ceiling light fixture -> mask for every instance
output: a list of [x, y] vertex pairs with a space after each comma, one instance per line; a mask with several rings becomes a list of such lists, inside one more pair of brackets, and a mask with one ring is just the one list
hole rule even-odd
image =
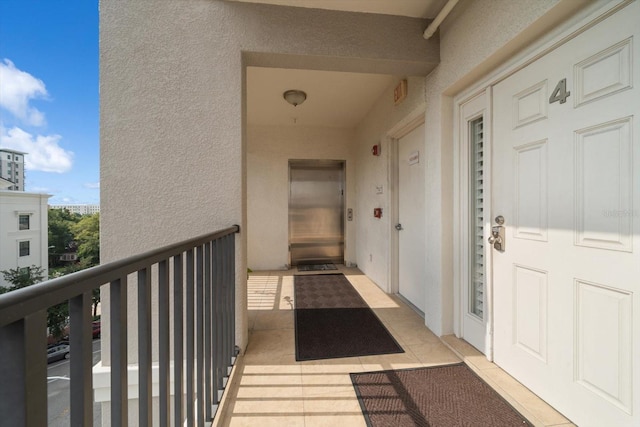
[[307, 96], [305, 92], [300, 90], [288, 90], [283, 93], [283, 95], [284, 99], [295, 107], [296, 106], [303, 103], [306, 100]]

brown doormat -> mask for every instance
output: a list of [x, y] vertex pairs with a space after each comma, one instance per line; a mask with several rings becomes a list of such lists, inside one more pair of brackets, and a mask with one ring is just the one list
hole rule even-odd
[[343, 274], [324, 274], [322, 275], [304, 275], [294, 276], [295, 308], [295, 329], [296, 361], [362, 356], [404, 352], [403, 350]]
[[462, 362], [461, 364], [434, 367], [350, 374], [362, 410], [368, 426], [372, 427], [411, 426], [439, 427], [483, 426], [499, 427], [506, 426], [531, 426], [527, 420]]

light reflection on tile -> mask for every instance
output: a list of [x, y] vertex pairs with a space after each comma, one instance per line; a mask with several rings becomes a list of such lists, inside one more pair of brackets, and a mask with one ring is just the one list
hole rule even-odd
[[566, 424], [567, 420], [523, 387], [514, 380], [466, 343], [452, 336], [439, 338], [425, 327], [423, 318], [396, 296], [387, 294], [357, 269], [339, 266], [339, 270], [346, 276], [404, 349], [406, 353], [299, 362], [295, 361], [293, 276], [298, 271], [251, 272], [247, 285], [250, 328], [249, 343], [245, 354], [240, 357], [234, 369], [237, 374], [225, 394], [226, 398], [218, 425], [235, 427], [254, 426], [302, 426], [307, 427], [366, 426], [349, 374], [355, 372], [412, 368], [454, 363], [464, 359], [477, 373], [486, 369], [489, 383], [512, 394], [511, 400], [526, 413], [530, 414], [536, 425]]

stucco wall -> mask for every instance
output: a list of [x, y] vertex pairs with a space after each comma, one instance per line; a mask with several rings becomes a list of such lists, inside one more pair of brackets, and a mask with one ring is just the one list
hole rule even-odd
[[[236, 224], [246, 226], [246, 209], [244, 67], [250, 65], [384, 73], [429, 72], [439, 60], [438, 39], [424, 40], [421, 35], [428, 22], [421, 19], [205, 0], [124, 2], [116, 0], [102, 0], [100, 5], [101, 178], [101, 261], [108, 262]], [[246, 232], [238, 235], [236, 259], [237, 305], [236, 333], [238, 345], [243, 349], [247, 342], [246, 281]], [[136, 300], [129, 298], [130, 323], [135, 325]], [[109, 341], [103, 339], [103, 362], [109, 366]], [[137, 353], [137, 343], [132, 333], [128, 342], [131, 355]], [[103, 295], [104, 311], [108, 311], [108, 288]], [[108, 330], [110, 320], [107, 313], [103, 320]]]
[[[380, 159], [365, 155], [372, 145], [380, 140], [423, 102], [425, 106], [426, 130], [425, 150], [426, 168], [425, 197], [427, 208], [425, 213], [427, 250], [424, 256], [427, 274], [424, 282], [427, 288], [425, 324], [438, 335], [453, 333], [453, 120], [453, 96], [511, 58], [589, 2], [542, 0], [534, 2], [522, 2], [507, 0], [462, 0], [440, 29], [441, 49], [441, 63], [425, 78], [409, 78], [409, 98], [399, 107], [394, 107], [391, 101], [391, 88], [381, 96], [357, 129], [358, 147], [356, 151], [358, 206], [360, 212], [369, 212], [376, 203], [389, 210], [391, 198], [376, 196], [374, 183], [389, 183], [389, 147], [384, 148]], [[359, 222], [357, 230], [357, 257], [359, 267], [384, 289], [388, 288], [391, 262], [388, 243], [391, 227], [388, 216], [382, 221], [371, 219]]]
[[[288, 262], [288, 202], [289, 194], [288, 159], [315, 159], [346, 160], [345, 173], [346, 189], [345, 208], [354, 207], [355, 201], [355, 165], [352, 158], [354, 130], [323, 127], [293, 127], [249, 126], [247, 134], [247, 211], [248, 267], [254, 270], [269, 270], [282, 269]], [[359, 219], [357, 211], [353, 222], [345, 221], [345, 262], [355, 262], [355, 224]]]
[[[410, 77], [407, 84], [408, 90], [407, 98], [398, 106], [394, 106], [393, 91], [400, 78], [385, 90], [356, 129], [357, 143], [355, 154], [357, 169], [357, 209], [360, 214], [357, 229], [356, 255], [359, 268], [379, 286], [386, 291], [390, 290], [390, 271], [391, 258], [389, 241], [391, 237], [392, 224], [391, 207], [390, 152], [391, 148], [387, 142], [387, 133], [394, 127], [416, 111], [424, 109], [424, 77]], [[380, 156], [373, 156], [371, 152], [372, 146], [379, 143], [382, 145]], [[383, 208], [383, 216], [380, 220], [373, 217], [373, 208]], [[378, 194], [378, 186], [383, 186], [383, 194]]]
[[[246, 187], [244, 121], [244, 66], [249, 65], [385, 73], [401, 76], [429, 73], [440, 58], [438, 37], [425, 41], [420, 35], [428, 22], [410, 18], [205, 0], [162, 2], [102, 0], [100, 5], [101, 81], [101, 256], [104, 263], [238, 223], [244, 228], [246, 221]], [[504, 0], [462, 0], [441, 29], [442, 62], [426, 79], [409, 79], [410, 100], [390, 111], [386, 92], [357, 130], [358, 147], [354, 153], [358, 171], [356, 212], [359, 218], [388, 199], [371, 194], [371, 183], [388, 184], [387, 150], [383, 146], [383, 157], [373, 158], [369, 153], [370, 147], [416, 105], [426, 101], [426, 126], [425, 157], [427, 161], [426, 199], [429, 207], [426, 213], [427, 323], [438, 335], [452, 330], [452, 201], [451, 99], [442, 94], [451, 94], [546, 31], [540, 20], [552, 23], [563, 5], [580, 4], [574, 1], [542, 0], [531, 2]], [[379, 285], [389, 281], [388, 224], [366, 216], [357, 224], [357, 262]], [[237, 337], [242, 348], [246, 342], [246, 232], [238, 237], [236, 264], [238, 314]], [[108, 365], [108, 344], [105, 339], [105, 361]], [[135, 299], [131, 299], [130, 313], [135, 313]], [[131, 340], [131, 352], [137, 351], [137, 343]], [[424, 85], [423, 96], [416, 88]]]

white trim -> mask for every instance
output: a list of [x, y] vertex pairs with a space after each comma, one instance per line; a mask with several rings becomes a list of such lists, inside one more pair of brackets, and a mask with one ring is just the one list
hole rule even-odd
[[[388, 204], [390, 208], [389, 239], [389, 245], [390, 263], [387, 292], [394, 294], [399, 293], [399, 245], [398, 232], [395, 227], [399, 220], [398, 175], [398, 140], [426, 122], [426, 103], [422, 103], [404, 118], [389, 130], [382, 138], [389, 150], [388, 163], [387, 168], [389, 179], [389, 197]], [[426, 144], [426, 140], [422, 144]]]
[[[481, 117], [483, 118], [483, 198], [485, 202], [483, 209], [484, 224], [483, 231], [483, 238], [486, 242], [491, 225], [490, 193], [491, 181], [491, 137], [490, 102], [489, 91], [485, 90], [475, 93], [473, 97], [456, 102], [456, 113], [454, 117], [454, 183], [453, 187], [454, 219], [453, 241], [454, 259], [454, 331], [457, 337], [465, 337], [464, 321], [467, 304], [466, 294], [470, 281], [470, 267], [471, 263], [469, 249], [471, 245], [469, 226], [471, 219], [469, 202], [470, 198], [469, 183], [470, 176], [469, 171], [470, 153], [469, 148], [468, 123]], [[483, 320], [484, 330], [484, 344], [482, 349], [491, 361], [492, 344], [488, 338], [491, 334], [492, 305], [490, 299], [492, 285], [489, 266], [491, 261], [491, 252], [485, 245], [485, 276]]]

